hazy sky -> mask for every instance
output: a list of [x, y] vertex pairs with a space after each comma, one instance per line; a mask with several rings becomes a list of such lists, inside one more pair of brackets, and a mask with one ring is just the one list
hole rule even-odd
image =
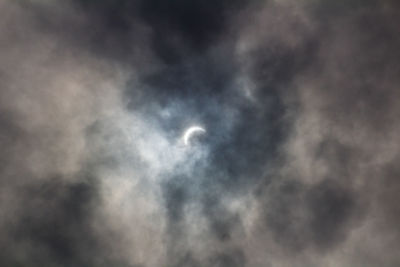
[[[394, 267], [400, 266], [400, 5], [397, 0], [109, 0], [0, 0], [0, 266], [9, 267]], [[187, 146], [183, 140], [184, 133], [191, 126], [203, 127], [207, 132], [194, 132]]]

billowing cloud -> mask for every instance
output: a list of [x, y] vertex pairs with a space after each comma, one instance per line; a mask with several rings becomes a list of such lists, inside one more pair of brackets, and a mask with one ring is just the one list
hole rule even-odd
[[[400, 264], [399, 197], [399, 104], [399, 7], [396, 1], [327, 1], [301, 0], [250, 1], [112, 0], [93, 1], [0, 0], [0, 218], [0, 266], [128, 266], [133, 267], [186, 266], [236, 267], [316, 266], [395, 266]], [[208, 131], [193, 138], [190, 146], [184, 145], [183, 134], [192, 125], [200, 125]]]

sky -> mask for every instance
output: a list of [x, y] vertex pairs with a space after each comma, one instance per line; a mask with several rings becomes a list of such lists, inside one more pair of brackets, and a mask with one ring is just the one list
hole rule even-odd
[[[400, 139], [400, 4], [394, 0], [337, 0], [85, 0], [0, 0], [0, 266], [9, 267], [348, 267], [400, 267]], [[200, 127], [206, 131], [193, 132], [187, 143], [183, 139], [189, 127]]]

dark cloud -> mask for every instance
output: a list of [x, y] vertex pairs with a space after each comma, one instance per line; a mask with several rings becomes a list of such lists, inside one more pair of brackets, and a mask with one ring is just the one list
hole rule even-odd
[[[262, 1], [220, 0], [212, 2], [171, 0], [66, 1], [59, 5], [43, 0], [18, 1], [2, 0], [0, 4], [0, 43], [3, 48], [0, 52], [0, 235], [0, 264], [6, 266], [220, 266], [397, 266], [399, 262], [398, 170], [399, 64], [400, 32], [398, 26], [400, 9], [396, 1]], [[190, 147], [182, 142], [183, 132], [194, 124], [206, 128], [206, 134], [193, 137]]]
[[234, 214], [226, 209], [222, 203], [220, 203], [220, 198], [216, 195], [212, 195], [208, 194], [205, 198], [203, 205], [204, 213], [207, 218], [208, 218], [209, 222], [209, 226], [216, 238], [222, 241], [226, 241], [230, 239], [231, 235], [235, 228], [239, 227], [241, 223], [238, 214]]
[[[14, 217], [6, 225], [3, 243], [3, 250], [0, 263], [5, 266], [41, 266], [45, 265], [54, 266], [104, 266], [118, 264], [118, 266], [129, 266], [119, 259], [113, 259], [109, 252], [109, 244], [105, 243], [94, 227], [96, 209], [99, 205], [100, 201], [93, 179], [82, 177], [78, 183], [67, 183], [62, 177], [50, 177], [44, 181], [19, 186], [13, 189], [15, 203], [8, 203], [15, 206]], [[104, 227], [102, 237], [107, 233], [112, 233]], [[8, 187], [3, 193], [12, 189]]]
[[93, 194], [91, 186], [83, 184], [69, 185], [63, 185], [58, 178], [54, 178], [47, 182], [29, 187], [20, 194], [27, 198], [18, 205], [24, 208], [19, 223], [13, 226], [12, 234], [17, 244], [27, 242], [31, 245], [33, 261], [35, 265], [45, 264], [48, 259], [41, 258], [46, 254], [56, 262], [62, 262], [82, 266], [88, 261], [93, 260], [92, 256], [85, 260], [85, 256], [92, 254], [90, 252], [80, 256], [82, 250], [88, 252], [92, 249], [93, 244], [97, 245], [89, 224], [91, 205]]
[[209, 266], [221, 267], [230, 266], [245, 266], [246, 262], [245, 256], [242, 254], [244, 253], [239, 250], [234, 250], [227, 252], [218, 254], [210, 258], [208, 262]]

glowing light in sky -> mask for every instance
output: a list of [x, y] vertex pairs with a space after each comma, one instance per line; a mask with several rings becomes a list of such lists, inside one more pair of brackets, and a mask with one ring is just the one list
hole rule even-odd
[[200, 133], [205, 133], [206, 131], [205, 129], [199, 126], [191, 126], [193, 127], [189, 127], [185, 132], [183, 136], [183, 139], [184, 143], [186, 146], [190, 145], [190, 138], [194, 135]]

